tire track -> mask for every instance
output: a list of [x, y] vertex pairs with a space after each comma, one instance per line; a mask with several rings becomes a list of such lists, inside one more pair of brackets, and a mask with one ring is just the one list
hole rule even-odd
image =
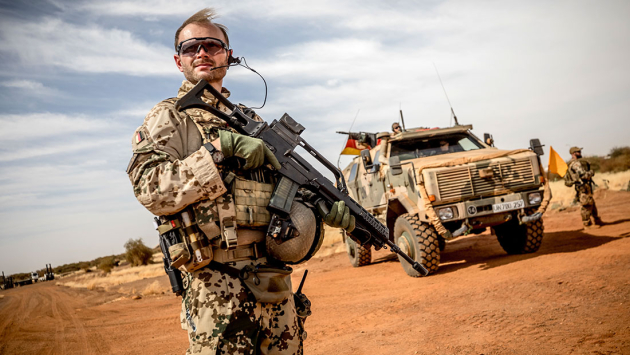
[[[14, 324], [16, 316], [15, 309], [16, 303], [19, 308], [20, 299], [13, 295], [6, 296], [7, 292], [6, 291], [4, 300], [0, 304], [0, 339], [6, 339], [10, 338], [10, 334], [12, 331], [12, 325]], [[7, 342], [3, 341], [0, 344], [0, 354], [4, 354]]]
[[89, 350], [89, 345], [87, 333], [81, 321], [77, 316], [75, 310], [70, 307], [67, 302], [63, 302], [65, 298], [70, 299], [67, 295], [63, 295], [57, 290], [53, 291], [50, 296], [57, 301], [62, 301], [59, 304], [62, 314], [67, 316], [74, 327], [76, 334], [78, 337], [78, 347], [83, 350], [79, 353], [86, 354], [92, 353]]
[[65, 327], [63, 319], [59, 310], [57, 306], [57, 300], [55, 296], [50, 295], [52, 315], [53, 319], [57, 324], [55, 327], [55, 334], [54, 338], [55, 342], [55, 346], [49, 349], [48, 355], [55, 353], [55, 350], [59, 349], [62, 354], [66, 353], [64, 338], [65, 338]]

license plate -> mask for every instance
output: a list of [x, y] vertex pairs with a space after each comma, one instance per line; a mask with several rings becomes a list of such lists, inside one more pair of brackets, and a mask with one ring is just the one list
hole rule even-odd
[[493, 205], [493, 212], [500, 212], [518, 209], [525, 207], [524, 201], [522, 200], [519, 200], [515, 201], [496, 204]]

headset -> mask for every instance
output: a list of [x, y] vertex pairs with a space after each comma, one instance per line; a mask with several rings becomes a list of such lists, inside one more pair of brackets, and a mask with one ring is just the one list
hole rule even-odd
[[[265, 87], [265, 95], [263, 103], [260, 107], [252, 107], [252, 109], [260, 109], [264, 107], [266, 103], [267, 95], [267, 85], [266, 81], [262, 75], [252, 68], [248, 66], [245, 57], [233, 57], [233, 49], [228, 49], [226, 55], [227, 53], [227, 65], [224, 65], [211, 68], [210, 70], [216, 70], [221, 68], [225, 68], [229, 69], [230, 67], [237, 66], [241, 66], [255, 73], [260, 76], [264, 83]], [[198, 51], [203, 47], [199, 46]]]
[[241, 66], [255, 73], [260, 76], [264, 83], [265, 87], [265, 94], [263, 104], [259, 107], [250, 107], [253, 109], [260, 109], [264, 107], [266, 103], [267, 95], [268, 90], [266, 81], [262, 75], [252, 68], [248, 66], [245, 57], [233, 57], [233, 50], [229, 48], [228, 52], [227, 65], [213, 68], [210, 70], [213, 70], [225, 67], [229, 68], [233, 66]]

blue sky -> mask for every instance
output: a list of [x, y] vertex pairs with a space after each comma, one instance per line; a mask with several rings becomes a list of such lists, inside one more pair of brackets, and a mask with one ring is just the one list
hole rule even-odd
[[[630, 4], [625, 1], [325, 1], [312, 2], [290, 1], [74, 1], [44, 0], [23, 2], [0, 1], [0, 222], [0, 267], [6, 274], [41, 269], [47, 263], [58, 265], [122, 252], [125, 240], [141, 237], [150, 247], [158, 244], [149, 213], [135, 200], [125, 171], [130, 155], [131, 135], [154, 103], [175, 95], [183, 77], [172, 62], [174, 30], [190, 15], [203, 7], [214, 6], [221, 16], [217, 21], [228, 26], [233, 50], [266, 78], [270, 90], [267, 105], [257, 112], [269, 122], [287, 112], [306, 127], [304, 138], [334, 163], [345, 139], [333, 131], [347, 130], [358, 111], [354, 130], [386, 131], [402, 106], [407, 126], [449, 126], [450, 111], [432, 63], [437, 66], [460, 123], [472, 123], [477, 134], [492, 133], [499, 148], [526, 148], [530, 138], [539, 138], [567, 159], [569, 146], [582, 145], [586, 154], [606, 154], [612, 147], [630, 144], [630, 24], [627, 20]], [[264, 97], [264, 87], [259, 77], [243, 68], [231, 68], [224, 83], [233, 93], [232, 101], [259, 107]]]

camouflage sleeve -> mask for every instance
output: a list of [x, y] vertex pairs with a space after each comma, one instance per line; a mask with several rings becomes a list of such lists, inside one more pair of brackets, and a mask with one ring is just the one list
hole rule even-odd
[[203, 147], [193, 150], [202, 145], [201, 135], [192, 120], [183, 120], [171, 105], [158, 104], [147, 116], [143, 125], [136, 130], [132, 139], [133, 156], [127, 170], [135, 195], [139, 202], [155, 215], [170, 215], [178, 212], [188, 205], [204, 199], [215, 199], [226, 191], [218, 170], [207, 150]]
[[573, 168], [576, 174], [580, 179], [585, 180], [589, 180], [593, 177], [594, 173], [590, 168], [590, 164], [586, 161], [579, 159], [574, 165], [573, 163]]

